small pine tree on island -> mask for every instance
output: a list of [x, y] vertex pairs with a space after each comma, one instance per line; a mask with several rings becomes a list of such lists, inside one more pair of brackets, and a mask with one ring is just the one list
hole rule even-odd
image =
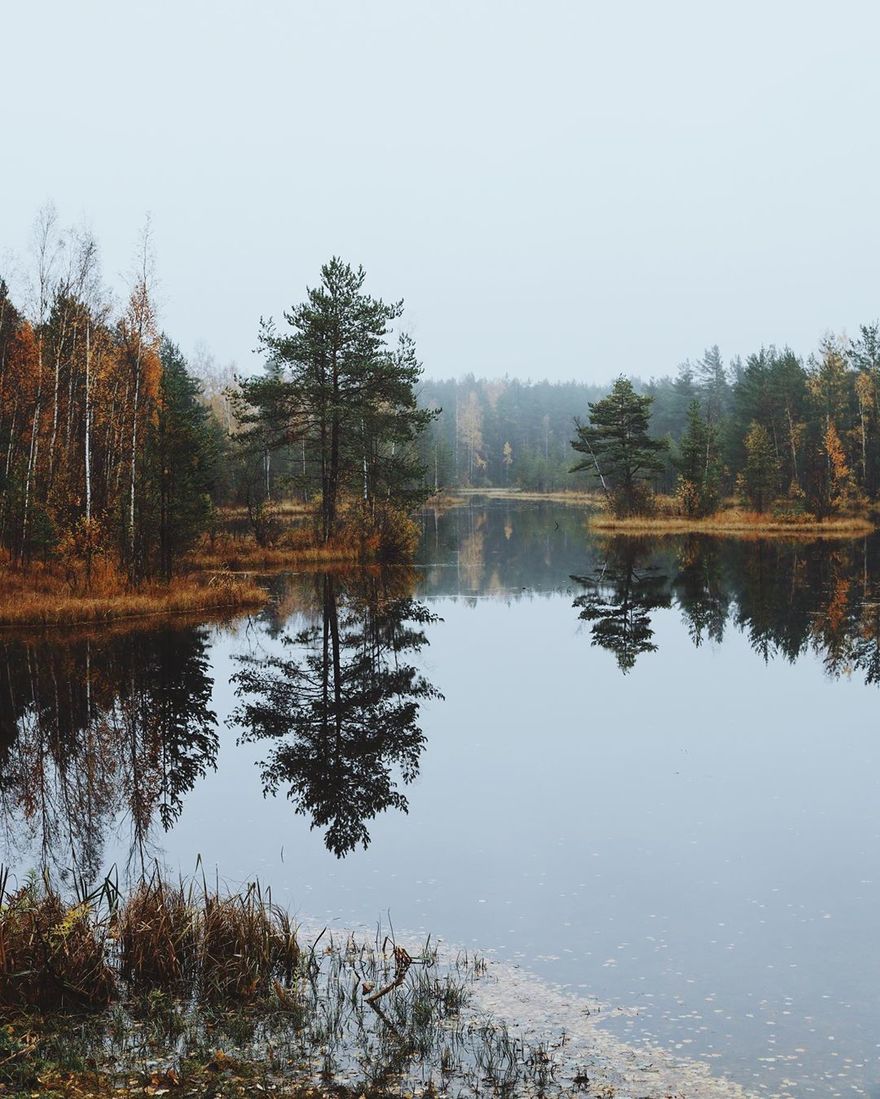
[[585, 425], [575, 419], [577, 436], [572, 442], [573, 449], [585, 456], [570, 471], [587, 471], [598, 478], [616, 516], [623, 517], [644, 514], [650, 511], [651, 497], [649, 482], [665, 468], [661, 455], [667, 448], [667, 441], [649, 437], [648, 428], [653, 397], [638, 394], [629, 380], [622, 376], [616, 380], [608, 397], [589, 405], [589, 424]]

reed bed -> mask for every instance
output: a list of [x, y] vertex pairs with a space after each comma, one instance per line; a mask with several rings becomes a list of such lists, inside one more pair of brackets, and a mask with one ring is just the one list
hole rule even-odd
[[94, 1010], [106, 1008], [114, 998], [115, 980], [108, 958], [107, 927], [95, 923], [89, 903], [65, 904], [54, 890], [40, 888], [36, 881], [31, 881], [5, 899], [0, 914], [0, 1010], [32, 1009], [40, 1012]]
[[476, 1014], [470, 1007], [470, 986], [486, 974], [482, 959], [462, 954], [442, 958], [429, 940], [411, 954], [390, 933], [366, 942], [347, 935], [336, 940], [325, 931], [303, 940], [288, 916], [257, 883], [227, 894], [194, 880], [169, 883], [156, 872], [124, 899], [109, 881], [95, 893], [65, 901], [46, 880], [34, 879], [11, 894], [0, 876], [0, 1089], [45, 1095], [192, 1094], [251, 1095], [261, 1091], [287, 1096], [385, 1099], [389, 1096], [563, 1096], [571, 1093], [561, 1063], [540, 1045], [529, 1044], [499, 1021]]
[[33, 1009], [41, 1012], [98, 1011], [129, 996], [159, 991], [220, 1003], [253, 1002], [293, 984], [299, 956], [295, 930], [287, 913], [264, 896], [258, 884], [249, 885], [242, 893], [224, 895], [192, 882], [167, 883], [157, 874], [142, 882], [123, 903], [108, 883], [96, 893], [68, 903], [46, 882], [34, 879], [10, 895], [3, 891], [0, 903], [0, 1010]]
[[617, 534], [643, 535], [647, 534], [704, 533], [709, 534], [759, 537], [781, 535], [787, 537], [825, 537], [848, 538], [870, 533], [875, 529], [875, 525], [864, 517], [836, 517], [820, 520], [808, 515], [776, 515], [731, 508], [703, 518], [693, 518], [672, 514], [618, 518], [606, 512], [591, 515], [588, 521], [591, 529]]
[[327, 543], [319, 543], [309, 528], [303, 527], [285, 532], [272, 546], [260, 546], [251, 534], [224, 532], [202, 538], [188, 558], [188, 564], [192, 569], [268, 572], [305, 565], [316, 565], [358, 562], [362, 557], [362, 546], [359, 539], [339, 538]]
[[0, 626], [31, 627], [82, 625], [143, 617], [172, 616], [258, 607], [266, 602], [266, 591], [250, 577], [234, 576], [223, 570], [217, 570], [211, 575], [200, 574], [177, 577], [168, 583], [148, 582], [130, 588], [119, 578], [95, 583], [90, 589], [74, 588], [66, 577], [54, 568], [37, 565], [26, 571], [0, 567]]

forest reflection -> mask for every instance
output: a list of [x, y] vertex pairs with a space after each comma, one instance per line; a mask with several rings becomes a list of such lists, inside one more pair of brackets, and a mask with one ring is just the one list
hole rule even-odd
[[266, 793], [284, 791], [298, 813], [311, 817], [311, 827], [324, 829], [325, 846], [339, 857], [371, 842], [367, 822], [390, 807], [406, 813], [409, 803], [397, 783], [409, 784], [416, 776], [426, 739], [418, 723], [421, 701], [442, 696], [408, 659], [428, 643], [423, 627], [437, 619], [426, 606], [413, 598], [414, 571], [402, 569], [314, 575], [311, 579], [311, 604], [319, 609], [313, 620], [300, 632], [281, 636], [289, 655], [240, 655], [240, 669], [233, 679], [240, 702], [231, 719], [245, 741], [270, 743], [269, 753], [261, 768]]
[[[760, 659], [793, 661], [817, 654], [831, 677], [854, 675], [869, 684], [880, 684], [880, 538], [839, 541], [734, 540], [695, 536], [658, 539], [590, 538], [573, 509], [554, 518], [538, 508], [521, 522], [506, 509], [482, 516], [475, 508], [468, 519], [466, 554], [434, 569], [367, 570], [277, 578], [273, 605], [235, 634], [238, 662], [230, 701], [225, 682], [214, 684], [213, 659], [229, 645], [210, 627], [165, 626], [146, 632], [0, 637], [0, 818], [6, 862], [92, 883], [107, 866], [107, 848], [135, 874], [160, 852], [161, 832], [174, 826], [192, 789], [219, 763], [220, 731], [213, 707], [231, 714], [227, 753], [235, 757], [234, 735], [254, 746], [265, 792], [287, 797], [337, 857], [369, 844], [371, 824], [385, 810], [407, 812], [407, 788], [418, 773], [426, 742], [421, 719], [425, 701], [441, 697], [420, 666], [434, 617], [428, 601], [538, 598], [556, 599], [569, 625], [575, 615], [590, 643], [612, 654], [621, 672], [630, 673], [662, 645], [721, 644], [730, 630], [741, 631]], [[670, 615], [680, 616], [684, 629], [669, 630]]]
[[151, 856], [150, 833], [155, 821], [168, 830], [182, 811], [184, 798], [195, 782], [216, 764], [218, 741], [215, 715], [210, 707], [212, 684], [207, 653], [208, 631], [203, 628], [162, 628], [147, 634], [101, 634], [69, 638], [0, 640], [0, 793], [6, 850], [26, 852], [42, 866], [91, 885], [104, 864], [104, 845], [112, 827], [127, 818], [130, 838], [129, 860], [142, 868]]
[[[173, 827], [193, 786], [218, 763], [218, 722], [211, 705], [210, 629], [183, 627], [140, 633], [0, 640], [0, 802], [6, 857], [91, 885], [105, 868], [105, 846], [112, 835], [127, 851], [127, 871], [139, 874], [158, 853], [157, 834]], [[367, 822], [386, 809], [407, 810], [407, 799], [400, 788], [415, 778], [426, 739], [418, 722], [421, 701], [440, 695], [408, 659], [427, 643], [424, 628], [436, 618], [413, 597], [414, 571], [315, 574], [291, 590], [267, 623], [267, 633], [280, 638], [287, 652], [261, 658], [252, 650], [238, 656], [240, 669], [234, 679], [239, 705], [229, 724], [237, 725], [242, 740], [266, 743], [268, 751], [260, 764], [266, 792], [286, 792], [297, 812], [310, 816], [312, 826], [324, 829], [327, 848], [341, 856], [370, 840]], [[296, 634], [285, 634], [278, 613], [308, 623]]]
[[656, 650], [651, 612], [676, 606], [694, 646], [721, 641], [730, 624], [746, 633], [752, 648], [766, 661], [779, 656], [791, 663], [809, 651], [819, 655], [830, 677], [859, 673], [869, 685], [880, 682], [880, 578], [876, 540], [824, 541], [741, 540], [695, 535], [680, 538], [646, 539], [621, 536], [598, 540], [591, 572], [570, 578], [582, 591], [573, 601], [581, 620], [590, 624], [591, 643], [612, 652], [622, 673], [630, 672], [639, 656]]

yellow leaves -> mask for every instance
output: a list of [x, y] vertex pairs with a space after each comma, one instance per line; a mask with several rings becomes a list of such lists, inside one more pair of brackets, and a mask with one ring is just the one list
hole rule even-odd
[[873, 378], [869, 373], [862, 371], [856, 376], [854, 385], [856, 394], [859, 404], [861, 410], [866, 410], [872, 406], [875, 398], [875, 383]]
[[88, 917], [90, 910], [89, 906], [84, 903], [79, 903], [69, 908], [65, 913], [63, 917], [56, 925], [53, 932], [56, 937], [62, 939], [69, 937], [71, 933], [75, 930], [80, 921]]
[[172, 1068], [164, 1072], [153, 1072], [150, 1076], [149, 1082], [144, 1088], [144, 1094], [151, 1096], [160, 1096], [168, 1094], [172, 1088], [176, 1088], [180, 1086], [180, 1077], [176, 1070]]
[[845, 452], [834, 424], [829, 420], [823, 439], [824, 447], [831, 466], [833, 479], [839, 484], [843, 482], [849, 477], [850, 471], [846, 459]]

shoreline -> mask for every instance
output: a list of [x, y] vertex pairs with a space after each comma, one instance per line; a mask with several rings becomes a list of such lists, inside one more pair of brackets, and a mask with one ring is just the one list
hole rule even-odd
[[267, 591], [248, 576], [216, 575], [207, 579], [188, 575], [165, 585], [151, 584], [129, 591], [113, 591], [103, 594], [71, 593], [57, 577], [30, 573], [7, 574], [0, 585], [0, 631], [106, 626], [152, 619], [196, 616], [223, 617], [263, 606], [267, 600]]
[[609, 514], [605, 500], [600, 494], [561, 490], [545, 492], [498, 488], [466, 488], [457, 491], [462, 500], [450, 506], [466, 506], [471, 499], [483, 498], [495, 500], [549, 502], [584, 508], [593, 512], [588, 518], [590, 529], [617, 534], [675, 534], [698, 533], [722, 536], [766, 536], [850, 538], [872, 533], [878, 528], [878, 523], [866, 515], [833, 517], [821, 520], [809, 515], [786, 517], [774, 516], [772, 512], [758, 513], [733, 505], [722, 507], [712, 515], [702, 518], [691, 518], [668, 511], [674, 506], [669, 497], [658, 497], [658, 503], [665, 513], [648, 516], [617, 518]]
[[[580, 1093], [603, 1097], [685, 1095], [690, 1099], [756, 1099], [758, 1093], [715, 1071], [707, 1061], [670, 1052], [651, 1042], [627, 1042], [604, 1029], [603, 1022], [638, 1013], [631, 1007], [613, 1007], [587, 995], [574, 994], [513, 963], [490, 958], [417, 933], [351, 930], [306, 919], [296, 922], [296, 956], [304, 962], [317, 997], [310, 1007], [298, 1000], [306, 991], [294, 981], [275, 982], [265, 1001], [193, 1008], [183, 996], [156, 990], [151, 1008], [139, 1000], [124, 1000], [91, 1015], [50, 1012], [37, 1016], [3, 1010], [7, 1062], [27, 1072], [28, 1056], [36, 1063], [31, 1085], [13, 1094], [31, 1094], [34, 1081], [46, 1096], [103, 1099], [120, 1095], [211, 1092], [238, 1098], [260, 1092], [290, 1099], [388, 1099], [403, 1095], [433, 1099], [445, 1093], [444, 1080], [469, 1099], [482, 1094], [481, 1053], [494, 1084], [514, 1095], [559, 1099]], [[212, 1038], [181, 1047], [165, 1033], [161, 1019], [170, 1014], [197, 1030], [207, 1025]], [[310, 1028], [306, 1016], [311, 1010], [320, 1018], [322, 999], [341, 1008], [332, 1040]], [[434, 1001], [451, 994], [448, 1006], [420, 1023], [406, 1006], [414, 996]], [[134, 1034], [146, 1024], [153, 1035], [139, 1053], [125, 1052], [128, 1029]], [[379, 1045], [360, 1047], [358, 1035], [365, 1025]], [[443, 1067], [449, 1049], [456, 1048], [461, 1061]], [[74, 1066], [85, 1053], [93, 1060], [87, 1071]], [[154, 935], [149, 910], [143, 932]], [[97, 1052], [113, 1031], [115, 1035], [102, 1055]], [[781, 1099], [790, 1099], [789, 1091], [772, 1092]], [[328, 1064], [325, 1041], [333, 1052]], [[401, 971], [398, 952], [407, 960]]]
[[847, 539], [871, 534], [877, 529], [875, 524], [866, 518], [844, 517], [820, 520], [811, 517], [803, 521], [779, 519], [733, 509], [724, 509], [712, 516], [701, 519], [679, 516], [668, 516], [615, 518], [604, 512], [588, 518], [589, 528], [601, 533], [627, 535], [703, 534], [708, 536], [752, 538], [771, 537], [819, 539], [824, 538]]

